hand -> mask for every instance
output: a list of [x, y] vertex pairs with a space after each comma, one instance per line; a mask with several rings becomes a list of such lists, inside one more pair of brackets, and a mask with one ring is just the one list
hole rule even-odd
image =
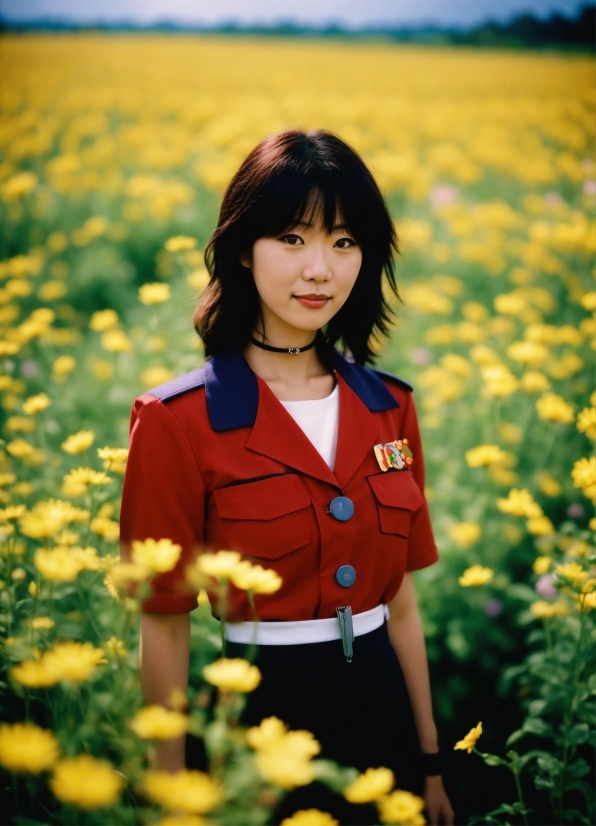
[[454, 813], [443, 785], [441, 775], [431, 776], [425, 778], [425, 786], [423, 796], [425, 801], [425, 805], [429, 826], [453, 826], [454, 822]]

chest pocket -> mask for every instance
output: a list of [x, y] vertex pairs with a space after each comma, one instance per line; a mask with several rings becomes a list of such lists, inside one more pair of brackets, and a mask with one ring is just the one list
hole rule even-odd
[[396, 534], [407, 537], [409, 533], [411, 514], [424, 504], [424, 498], [410, 471], [390, 472], [369, 476], [367, 479], [373, 491], [377, 504], [380, 529], [382, 533]]
[[212, 506], [216, 512], [210, 520], [213, 530], [209, 531], [210, 544], [237, 550], [246, 555], [271, 559], [276, 559], [308, 544], [310, 537], [308, 509], [311, 505], [310, 498], [298, 475], [286, 474], [266, 479], [243, 483], [216, 490], [212, 494]]

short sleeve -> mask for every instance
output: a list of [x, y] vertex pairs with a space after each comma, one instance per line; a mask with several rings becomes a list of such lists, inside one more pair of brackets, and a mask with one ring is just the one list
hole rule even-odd
[[179, 421], [166, 405], [152, 396], [145, 395], [136, 400], [131, 414], [130, 449], [124, 483], [121, 513], [121, 552], [123, 559], [130, 559], [132, 541], [137, 540], [169, 538], [183, 549], [176, 567], [172, 571], [156, 576], [152, 581], [152, 595], [143, 603], [142, 611], [153, 613], [185, 613], [197, 607], [196, 595], [187, 583], [184, 574], [186, 568], [193, 560], [203, 541], [205, 490], [197, 462], [186, 435]]
[[[423, 505], [412, 514], [408, 539], [408, 547], [406, 565], [406, 571], [414, 571], [431, 565], [438, 560], [437, 548], [432, 529], [427, 501], [425, 497]], [[403, 426], [403, 437], [408, 439], [409, 445], [413, 455], [412, 473], [417, 484], [424, 496], [425, 486], [425, 471], [422, 444], [414, 401], [412, 395], [408, 393], [408, 403]]]

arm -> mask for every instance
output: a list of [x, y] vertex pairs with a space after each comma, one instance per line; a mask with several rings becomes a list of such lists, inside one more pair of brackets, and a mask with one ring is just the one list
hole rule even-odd
[[[173, 689], [181, 689], [186, 696], [188, 687], [190, 633], [190, 614], [154, 614], [146, 613], [141, 616], [140, 641], [140, 679], [145, 705], [159, 704], [168, 707]], [[158, 769], [174, 772], [181, 770], [185, 767], [185, 736], [159, 742], [156, 752], [156, 765]]]
[[[416, 599], [412, 573], [406, 573], [400, 589], [389, 605], [390, 616], [388, 622], [389, 637], [401, 665], [412, 707], [421, 750], [424, 753], [436, 753], [438, 749], [437, 732], [433, 717], [429, 675], [424, 636]], [[443, 787], [441, 775], [425, 777], [425, 787], [424, 796], [429, 819], [432, 824], [442, 823], [453, 824], [453, 811]]]

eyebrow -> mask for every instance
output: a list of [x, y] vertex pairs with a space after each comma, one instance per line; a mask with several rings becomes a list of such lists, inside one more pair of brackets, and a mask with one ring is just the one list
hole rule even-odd
[[[293, 226], [298, 227], [311, 228], [314, 226], [312, 222], [299, 221]], [[339, 224], [332, 227], [332, 232], [341, 230], [345, 230], [349, 231], [349, 228], [347, 224]]]

